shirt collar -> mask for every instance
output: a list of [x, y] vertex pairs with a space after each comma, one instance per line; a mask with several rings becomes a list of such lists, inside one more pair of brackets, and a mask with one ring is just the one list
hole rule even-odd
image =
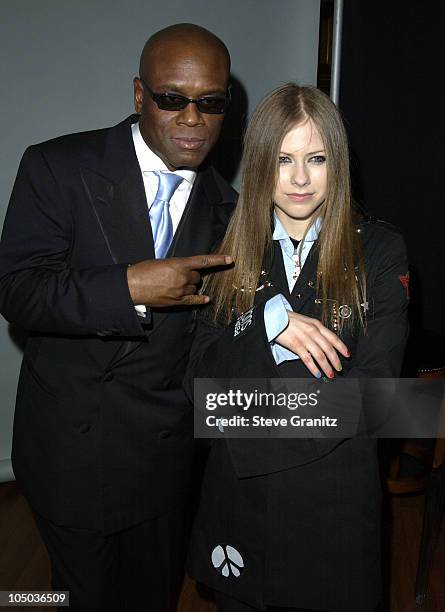
[[[272, 239], [277, 241], [286, 240], [290, 241], [289, 235], [281, 223], [278, 217], [274, 211], [274, 230], [273, 234]], [[310, 227], [306, 235], [304, 242], [307, 243], [309, 242], [312, 243], [317, 240], [321, 227], [322, 223], [321, 218], [317, 218], [316, 222]]]
[[[161, 158], [156, 155], [148, 146], [144, 140], [140, 131], [139, 125], [138, 121], [131, 126], [134, 145], [137, 158], [142, 172], [147, 172], [160, 171], [169, 172], [169, 170]], [[175, 173], [185, 179], [192, 185], [197, 175], [196, 171], [184, 169], [175, 170]]]

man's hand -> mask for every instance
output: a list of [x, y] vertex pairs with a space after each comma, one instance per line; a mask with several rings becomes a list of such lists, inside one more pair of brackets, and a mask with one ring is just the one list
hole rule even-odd
[[336, 334], [328, 329], [318, 320], [289, 310], [289, 324], [283, 332], [276, 337], [275, 342], [297, 354], [312, 374], [317, 377], [321, 375], [316, 363], [330, 379], [334, 377], [334, 369], [340, 372], [342, 368], [337, 351], [346, 357], [350, 356], [349, 350]]
[[210, 297], [196, 294], [201, 277], [199, 270], [229, 265], [234, 260], [229, 256], [216, 254], [218, 255], [199, 255], [181, 258], [174, 258], [142, 261], [129, 267], [127, 271], [127, 277], [130, 294], [134, 304], [142, 304], [152, 307], [167, 307], [181, 305], [195, 306], [209, 303]]

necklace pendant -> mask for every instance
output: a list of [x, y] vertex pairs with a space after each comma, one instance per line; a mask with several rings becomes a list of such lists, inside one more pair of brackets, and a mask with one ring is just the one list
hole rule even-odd
[[297, 280], [299, 276], [301, 271], [301, 267], [300, 262], [298, 257], [294, 255], [293, 257], [294, 263], [294, 269], [292, 277], [292, 278], [295, 282]]

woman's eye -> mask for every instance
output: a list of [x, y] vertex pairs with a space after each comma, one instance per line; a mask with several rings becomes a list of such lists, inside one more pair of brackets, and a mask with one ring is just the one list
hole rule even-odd
[[309, 161], [316, 164], [322, 164], [326, 162], [326, 157], [322, 155], [317, 155], [310, 158]]
[[279, 163], [280, 165], [288, 163], [292, 162], [291, 161], [291, 159], [287, 156], [284, 155], [280, 155], [279, 158]]

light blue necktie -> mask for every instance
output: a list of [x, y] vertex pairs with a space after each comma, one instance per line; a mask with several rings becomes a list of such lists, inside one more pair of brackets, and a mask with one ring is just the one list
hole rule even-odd
[[155, 199], [150, 208], [149, 214], [152, 230], [154, 243], [155, 255], [157, 259], [165, 258], [173, 238], [173, 226], [169, 207], [171, 198], [175, 190], [183, 180], [183, 178], [172, 173], [154, 171], [159, 180], [158, 189]]

